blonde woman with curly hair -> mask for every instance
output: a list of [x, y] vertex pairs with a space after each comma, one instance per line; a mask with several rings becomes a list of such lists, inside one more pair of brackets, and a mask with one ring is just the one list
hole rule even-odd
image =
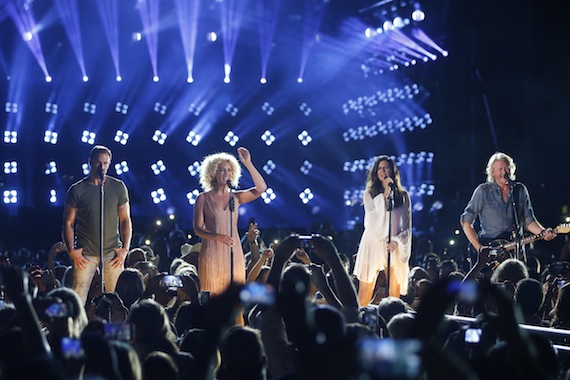
[[[198, 196], [194, 208], [194, 216], [193, 225], [195, 234], [203, 238], [198, 262], [199, 279], [202, 291], [209, 291], [212, 296], [222, 293], [232, 281], [231, 274], [231, 252], [233, 248], [233, 282], [246, 283], [244, 255], [237, 226], [240, 205], [255, 200], [266, 190], [267, 186], [262, 176], [252, 163], [250, 151], [243, 147], [239, 147], [237, 151], [239, 160], [248, 171], [254, 183], [253, 187], [247, 189], [231, 191], [230, 186], [236, 189], [241, 175], [241, 167], [235, 156], [227, 152], [216, 153], [205, 157], [201, 165], [200, 182], [204, 191]], [[230, 197], [233, 197], [234, 210], [230, 211]]]

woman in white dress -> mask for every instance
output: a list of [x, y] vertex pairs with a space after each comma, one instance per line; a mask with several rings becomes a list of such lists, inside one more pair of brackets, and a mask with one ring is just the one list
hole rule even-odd
[[[390, 271], [389, 296], [399, 297], [408, 293], [407, 278], [409, 271], [409, 261], [411, 254], [411, 242], [412, 238], [411, 225], [411, 204], [409, 194], [402, 188], [399, 171], [390, 157], [384, 155], [378, 157], [367, 173], [366, 187], [363, 196], [364, 212], [364, 231], [360, 241], [353, 273], [359, 281], [359, 288], [358, 293], [360, 306], [365, 306], [369, 304], [372, 298], [375, 284], [379, 273], [386, 270], [388, 263], [388, 254], [390, 254]], [[388, 207], [390, 198], [393, 199], [390, 242], [388, 244], [388, 236], [389, 216]]]

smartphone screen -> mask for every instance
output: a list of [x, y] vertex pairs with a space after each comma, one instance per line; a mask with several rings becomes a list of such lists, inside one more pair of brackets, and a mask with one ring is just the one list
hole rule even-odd
[[84, 353], [80, 339], [67, 337], [63, 337], [61, 341], [61, 349], [63, 357], [67, 359], [73, 359], [82, 358], [84, 355]]

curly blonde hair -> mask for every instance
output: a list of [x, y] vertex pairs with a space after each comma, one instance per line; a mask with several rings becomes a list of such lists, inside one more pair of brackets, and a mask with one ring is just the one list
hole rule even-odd
[[236, 157], [229, 153], [222, 152], [205, 156], [201, 164], [200, 183], [205, 192], [212, 190], [217, 185], [216, 180], [216, 172], [220, 163], [225, 162], [229, 163], [233, 171], [230, 179], [233, 186], [237, 187], [241, 174], [241, 167]]

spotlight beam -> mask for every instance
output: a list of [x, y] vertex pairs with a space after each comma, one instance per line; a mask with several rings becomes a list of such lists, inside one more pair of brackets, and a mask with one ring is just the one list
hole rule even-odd
[[103, 27], [114, 65], [117, 78], [121, 78], [119, 60], [119, 39], [118, 24], [119, 26], [118, 17], [118, 0], [98, 0], [96, 3]]

